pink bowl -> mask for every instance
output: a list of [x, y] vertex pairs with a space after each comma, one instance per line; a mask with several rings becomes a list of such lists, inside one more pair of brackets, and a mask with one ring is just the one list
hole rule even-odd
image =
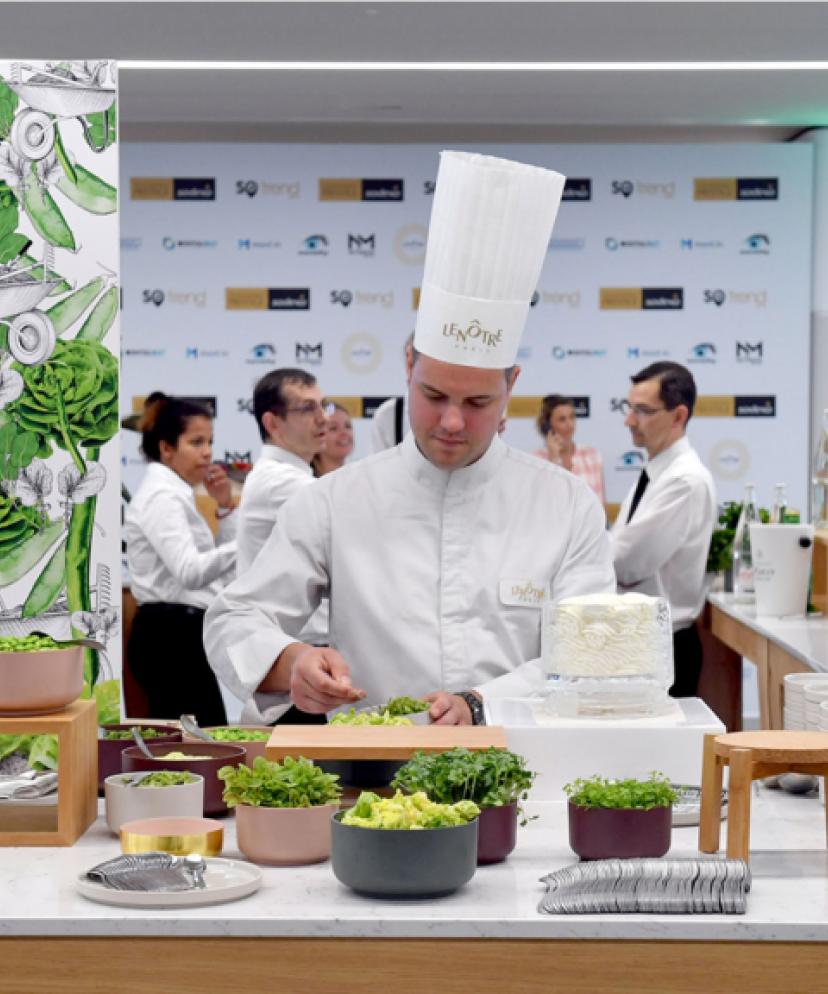
[[83, 647], [73, 646], [68, 648], [27, 652], [0, 652], [0, 717], [9, 717], [39, 715], [60, 711], [79, 697], [83, 689]]

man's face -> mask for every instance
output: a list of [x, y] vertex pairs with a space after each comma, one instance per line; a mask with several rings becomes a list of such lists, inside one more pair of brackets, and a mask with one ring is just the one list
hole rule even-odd
[[632, 441], [635, 446], [644, 447], [652, 458], [673, 443], [682, 432], [685, 408], [681, 405], [673, 410], [667, 410], [660, 396], [660, 382], [657, 377], [631, 386], [628, 396], [630, 409], [625, 418], [625, 424], [631, 431]]
[[310, 386], [288, 383], [283, 385], [283, 393], [286, 403], [287, 409], [284, 417], [275, 417], [276, 429], [274, 433], [277, 444], [309, 462], [322, 449], [326, 435], [327, 419], [323, 409], [321, 392], [318, 385]]
[[496, 432], [518, 371], [514, 371], [508, 384], [502, 370], [476, 368], [450, 364], [420, 354], [409, 370], [409, 406], [411, 426], [419, 449], [430, 462], [440, 468], [450, 470], [467, 466], [478, 460], [487, 450]]

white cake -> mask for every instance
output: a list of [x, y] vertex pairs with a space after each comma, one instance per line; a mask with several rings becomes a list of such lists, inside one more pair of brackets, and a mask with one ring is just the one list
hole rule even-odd
[[669, 606], [664, 599], [630, 593], [582, 595], [563, 599], [547, 608], [547, 666], [551, 673], [564, 677], [610, 678], [655, 675], [672, 669], [672, 648]]

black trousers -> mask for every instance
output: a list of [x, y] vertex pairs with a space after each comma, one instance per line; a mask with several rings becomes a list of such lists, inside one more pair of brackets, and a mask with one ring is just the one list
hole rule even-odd
[[129, 663], [136, 681], [148, 697], [150, 717], [176, 719], [183, 713], [194, 714], [199, 724], [205, 726], [227, 724], [227, 717], [217, 680], [206, 658], [202, 637], [204, 610], [180, 604], [153, 603], [140, 606], [135, 617], [127, 650]]
[[674, 665], [674, 682], [669, 691], [670, 695], [674, 697], [697, 697], [698, 684], [702, 667], [703, 653], [701, 641], [695, 623], [688, 627], [674, 632], [673, 637]]

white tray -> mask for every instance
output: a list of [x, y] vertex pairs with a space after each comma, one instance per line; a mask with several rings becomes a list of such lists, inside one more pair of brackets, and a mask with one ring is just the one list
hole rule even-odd
[[263, 875], [258, 867], [246, 862], [219, 858], [206, 858], [207, 867], [204, 874], [205, 888], [190, 891], [170, 892], [146, 891], [122, 891], [114, 890], [96, 882], [86, 879], [85, 872], [79, 875], [77, 882], [78, 889], [84, 897], [103, 904], [139, 908], [160, 908], [191, 907], [230, 902], [247, 896], [255, 892], [261, 884]]

